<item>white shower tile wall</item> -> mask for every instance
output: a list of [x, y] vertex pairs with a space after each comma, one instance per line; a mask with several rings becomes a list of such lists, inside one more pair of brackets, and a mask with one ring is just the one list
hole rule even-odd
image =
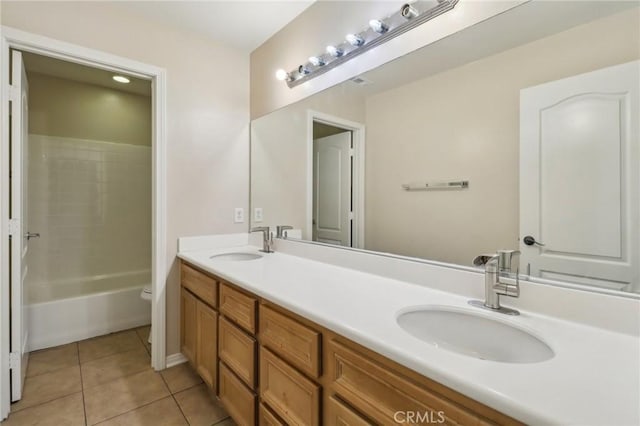
[[42, 237], [30, 241], [27, 261], [29, 270], [27, 282], [37, 301], [46, 301], [69, 296], [68, 286], [72, 285], [80, 295], [95, 291], [95, 285], [77, 285], [113, 276], [124, 276], [150, 270], [151, 258], [151, 147], [107, 142], [38, 135], [29, 135], [28, 190], [28, 222], [30, 232], [39, 232]]

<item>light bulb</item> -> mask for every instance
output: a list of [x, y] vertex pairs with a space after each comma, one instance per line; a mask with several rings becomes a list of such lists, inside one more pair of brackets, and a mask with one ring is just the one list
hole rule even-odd
[[369, 25], [373, 31], [378, 32], [376, 33], [382, 34], [388, 31], [389, 27], [383, 22], [379, 20], [374, 19], [369, 21]]
[[361, 36], [354, 34], [348, 34], [346, 37], [347, 42], [353, 46], [356, 47], [362, 46], [364, 44], [364, 40]]
[[275, 75], [277, 80], [284, 81], [284, 80], [288, 80], [290, 77], [289, 73], [287, 72], [283, 69], [278, 69], [280, 70], [277, 70]]
[[308, 58], [310, 63], [316, 67], [325, 65], [326, 62], [325, 62], [323, 58], [315, 56], [313, 56]]
[[344, 53], [344, 51], [343, 50], [332, 45], [328, 45], [326, 49], [326, 52], [333, 57], [341, 57]]

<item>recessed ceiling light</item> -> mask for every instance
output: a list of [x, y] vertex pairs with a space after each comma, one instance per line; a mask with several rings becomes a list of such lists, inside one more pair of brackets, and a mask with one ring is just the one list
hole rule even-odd
[[120, 75], [115, 75], [111, 78], [117, 82], [125, 84], [130, 83], [130, 79], [124, 76]]

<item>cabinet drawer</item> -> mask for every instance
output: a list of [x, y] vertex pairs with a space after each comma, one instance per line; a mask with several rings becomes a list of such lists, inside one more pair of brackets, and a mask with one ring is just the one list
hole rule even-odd
[[286, 424], [281, 421], [277, 417], [268, 407], [261, 403], [259, 410], [259, 426], [286, 426]]
[[220, 311], [227, 317], [246, 330], [253, 334], [256, 332], [256, 317], [257, 299], [233, 288], [223, 283], [220, 288]]
[[[328, 359], [327, 372], [333, 391], [356, 409], [364, 413], [377, 423], [384, 424], [396, 424], [394, 414], [398, 412], [410, 412], [419, 413], [423, 420], [427, 416], [435, 422], [450, 424], [483, 424], [488, 420], [477, 416], [449, 400], [420, 386], [369, 356], [364, 355], [332, 339], [328, 346]], [[414, 423], [407, 418], [404, 422], [409, 425]]]
[[195, 295], [214, 308], [217, 306], [217, 284], [216, 280], [182, 262], [181, 269], [181, 284]]
[[269, 405], [287, 424], [311, 426], [319, 424], [320, 416], [320, 387], [307, 378], [267, 349], [260, 347], [260, 394], [263, 401]]
[[260, 305], [260, 340], [262, 344], [299, 369], [317, 379], [321, 375], [320, 362], [321, 333], [311, 329], [267, 306]]
[[221, 361], [219, 364], [219, 398], [223, 403], [225, 408], [233, 419], [239, 425], [246, 425], [251, 426], [255, 424], [256, 414], [256, 397]]
[[326, 408], [325, 417], [325, 422], [327, 426], [372, 426], [374, 425], [366, 420], [350, 408], [334, 397], [330, 397]]
[[256, 340], [251, 337], [239, 328], [223, 317], [220, 318], [219, 325], [219, 358], [231, 369], [251, 388], [255, 388], [256, 382]]

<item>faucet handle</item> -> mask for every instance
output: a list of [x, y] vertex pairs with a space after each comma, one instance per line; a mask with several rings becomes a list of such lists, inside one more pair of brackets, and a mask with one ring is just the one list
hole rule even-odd
[[292, 230], [293, 228], [292, 226], [286, 225], [280, 225], [276, 227], [276, 238], [286, 238], [286, 233], [283, 231], [288, 230]]
[[498, 267], [500, 272], [511, 272], [512, 264], [512, 260], [514, 255], [519, 255], [521, 252], [518, 250], [498, 250], [497, 252], [498, 258], [498, 262], [499, 266]]
[[476, 266], [483, 267], [487, 265], [492, 259], [496, 257], [496, 255], [494, 254], [483, 254], [475, 257], [473, 261], [473, 265]]

